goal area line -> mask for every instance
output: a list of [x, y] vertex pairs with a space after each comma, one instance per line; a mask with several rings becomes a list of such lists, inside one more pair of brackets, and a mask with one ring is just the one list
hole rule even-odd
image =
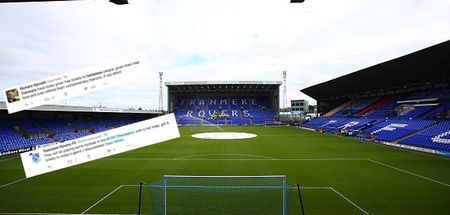
[[[310, 190], [328, 190], [336, 194], [346, 202], [351, 205], [362, 213], [368, 215], [370, 214], [367, 212], [347, 197], [345, 196], [336, 189], [332, 187], [326, 186], [307, 186], [305, 187], [301, 187], [301, 189]], [[131, 185], [127, 184], [129, 185], [121, 185], [114, 189], [96, 202], [81, 213], [82, 214], [88, 214], [90, 213], [86, 213], [94, 208], [110, 196], [117, 192], [118, 190], [123, 188], [126, 187], [138, 187], [141, 185]], [[55, 215], [57, 214], [68, 215], [70, 214], [58, 213], [51, 213], [45, 214], [44, 212], [44, 215]], [[25, 213], [1, 213], [0, 211], [0, 215], [3, 214], [10, 214], [12, 215], [23, 214]], [[127, 214], [103, 214], [106, 215], [129, 215]], [[27, 215], [41, 214], [43, 213], [31, 213], [29, 214], [25, 214]], [[290, 189], [298, 189], [294, 186], [289, 186]], [[152, 214], [142, 213], [146, 215], [150, 215]]]

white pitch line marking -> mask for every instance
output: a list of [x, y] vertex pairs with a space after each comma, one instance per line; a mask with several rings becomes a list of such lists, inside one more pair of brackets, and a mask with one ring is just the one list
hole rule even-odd
[[5, 184], [0, 186], [0, 188], [6, 187], [13, 184], [17, 183], [26, 179], [28, 178], [21, 178], [23, 179], [19, 179], [15, 181]]
[[[187, 160], [210, 161], [228, 161], [226, 160], [233, 161], [260, 161], [264, 160], [281, 161], [337, 161], [341, 160], [346, 161], [350, 161], [355, 160], [353, 161], [364, 160], [369, 161], [383, 166], [397, 170], [420, 178], [440, 184], [450, 188], [450, 185], [446, 183], [424, 176], [396, 167], [377, 161], [373, 160], [369, 158], [269, 158], [271, 157], [263, 158], [252, 158], [244, 159], [246, 158], [238, 159], [233, 158], [227, 159], [201, 158], [191, 158], [194, 156], [213, 156], [213, 154], [206, 154], [204, 155], [195, 155], [176, 158], [103, 158], [109, 160]], [[222, 155], [238, 155], [236, 154], [219, 154]], [[245, 155], [248, 156], [259, 156], [257, 155]]]
[[[329, 189], [332, 187], [304, 187], [300, 186], [300, 190], [303, 189]], [[295, 186], [294, 186], [292, 187], [290, 188], [292, 189], [299, 189]]]
[[233, 156], [250, 157], [260, 158], [269, 159], [276, 159], [276, 158], [265, 156], [249, 154], [196, 154], [194, 155], [184, 156], [176, 158], [175, 159], [179, 160], [183, 160], [185, 159], [199, 157], [206, 156]]
[[[331, 187], [322, 187], [313, 186], [309, 187], [301, 187], [301, 189], [326, 189], [331, 190], [336, 193], [347, 201], [367, 215], [369, 215], [369, 214], [353, 202], [347, 198], [339, 192], [333, 188]], [[80, 214], [84, 214], [93, 208], [101, 202], [110, 196], [118, 190], [123, 187], [138, 187], [141, 185], [120, 185], [91, 206]], [[75, 214], [67, 213], [40, 213], [36, 212], [32, 213], [16, 213], [0, 212], [0, 214], [9, 215], [16, 215], [20, 214], [29, 215], [73, 215]], [[94, 214], [97, 215], [130, 215], [128, 214]], [[291, 189], [298, 189], [295, 187], [291, 187]], [[146, 215], [150, 215], [152, 214], [148, 214]]]
[[[331, 189], [331, 187], [319, 186], [313, 186], [309, 187], [300, 187], [300, 189]], [[141, 185], [120, 185], [123, 187], [138, 187]], [[292, 189], [297, 189], [297, 187], [292, 187]]]
[[447, 187], [450, 187], [450, 185], [446, 183], [438, 181], [434, 179], [429, 178], [406, 170], [395, 167], [381, 162], [370, 159], [367, 159], [367, 160], [380, 165], [394, 169], [417, 177], [428, 180], [432, 182], [434, 182], [443, 185]]
[[81, 214], [85, 214], [85, 213], [93, 208], [105, 199], [121, 188], [124, 185], [121, 185], [109, 193], [101, 199], [95, 203], [91, 206], [81, 213]]
[[342, 194], [336, 190], [332, 187], [330, 187], [330, 189], [343, 198], [348, 202], [357, 208], [365, 214], [368, 215], [370, 214], [368, 213], [356, 204], [349, 199], [347, 198]]

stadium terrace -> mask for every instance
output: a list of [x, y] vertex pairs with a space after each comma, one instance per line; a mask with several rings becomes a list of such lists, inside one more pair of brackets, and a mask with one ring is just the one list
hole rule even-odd
[[322, 131], [336, 133], [343, 133], [369, 141], [386, 143], [395, 146], [441, 154], [450, 155], [450, 92], [448, 88], [450, 80], [450, 40], [413, 53], [322, 83], [300, 90], [317, 100], [318, 112], [322, 117], [303, 123], [299, 126]]

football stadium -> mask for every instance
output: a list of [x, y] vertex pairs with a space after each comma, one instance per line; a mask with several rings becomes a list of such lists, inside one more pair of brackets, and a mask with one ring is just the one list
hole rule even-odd
[[[182, 137], [168, 141], [26, 179], [19, 154], [43, 144], [63, 142], [163, 115], [159, 111], [118, 110], [71, 106], [46, 105], [9, 115], [3, 105], [1, 115], [0, 214], [134, 214], [138, 212], [142, 214], [302, 214], [306, 214], [449, 214], [450, 184], [449, 138], [450, 133], [449, 74], [450, 41], [448, 41], [302, 90], [317, 100], [319, 117], [289, 127], [277, 119], [278, 113], [280, 81], [233, 81], [167, 82], [169, 112], [174, 114]], [[217, 138], [217, 133], [229, 134], [223, 138]], [[201, 133], [210, 134], [199, 138], [194, 135]], [[244, 133], [255, 134], [249, 137], [240, 137]], [[418, 72], [427, 69], [426, 73]]]
[[[211, 60], [196, 53], [193, 57], [177, 59], [175, 66], [145, 71], [156, 77], [159, 71], [159, 108], [153, 110], [146, 108], [122, 108], [134, 99], [145, 102], [138, 95], [156, 97], [156, 87], [141, 95], [134, 87], [141, 84], [138, 80], [127, 86], [119, 84], [119, 91], [89, 93], [114, 80], [112, 70], [116, 78], [138, 67], [147, 69], [141, 59], [133, 58], [131, 63], [98, 68], [88, 75], [109, 74], [90, 79], [89, 85], [80, 86], [78, 98], [85, 99], [84, 105], [47, 102], [55, 97], [47, 96], [44, 105], [23, 104], [25, 108], [12, 112], [11, 105], [26, 103], [25, 91], [35, 87], [44, 90], [46, 81], [34, 82], [27, 87], [2, 86], [22, 83], [27, 77], [12, 76], [2, 69], [15, 67], [3, 61], [7, 56], [0, 57], [0, 80], [5, 100], [0, 102], [0, 214], [11, 215], [105, 214], [112, 215], [144, 214], [149, 215], [253, 215], [384, 214], [450, 214], [450, 43], [448, 39], [378, 62], [356, 69], [347, 66], [344, 73], [305, 85], [303, 80], [319, 80], [320, 72], [305, 72], [289, 85], [299, 94], [315, 100], [317, 108], [299, 118], [289, 118], [294, 112], [286, 106], [286, 70], [282, 81], [263, 72], [273, 64], [271, 57], [262, 58], [268, 62], [255, 61], [249, 56], [244, 65], [261, 64], [247, 81], [238, 77], [246, 70], [233, 71], [233, 65], [222, 62], [213, 65], [223, 73], [208, 71], [194, 78], [181, 74], [185, 71], [193, 73]], [[106, 48], [114, 45], [97, 40], [89, 46], [91, 53], [82, 50], [87, 59], [97, 54], [96, 45]], [[156, 41], [165, 45], [149, 60], [168, 53], [161, 50], [171, 49], [169, 44], [177, 41], [176, 36], [168, 38], [169, 42]], [[120, 12], [117, 7], [126, 7], [128, 0], [110, 0], [115, 3], [112, 15]], [[117, 107], [93, 104], [117, 97]], [[32, 63], [38, 65], [30, 73], [47, 68], [38, 56]], [[56, 3], [63, 12], [67, 4], [98, 4], [102, 3], [69, 3], [64, 1]], [[158, 81], [143, 77], [145, 86], [158, 86]], [[1, 49], [0, 53], [22, 54], [15, 49]], [[37, 43], [40, 51], [49, 47], [34, 40], [29, 43]], [[247, 40], [239, 37], [239, 44], [246, 48]], [[267, 35], [251, 35], [253, 41]], [[304, 58], [315, 64], [332, 65]], [[68, 62], [65, 55], [55, 61]], [[57, 50], [51, 50], [49, 56], [56, 56]], [[170, 76], [163, 82], [163, 71]], [[226, 51], [220, 51], [220, 56], [227, 55]], [[141, 35], [131, 37], [139, 41]], [[150, 6], [157, 8], [156, 0]], [[183, 44], [190, 39], [182, 37]], [[123, 27], [123, 23], [110, 25]], [[355, 57], [354, 62], [363, 59]], [[283, 40], [291, 40], [287, 35]], [[327, 52], [326, 48], [317, 52]], [[109, 77], [110, 82], [102, 82]]]

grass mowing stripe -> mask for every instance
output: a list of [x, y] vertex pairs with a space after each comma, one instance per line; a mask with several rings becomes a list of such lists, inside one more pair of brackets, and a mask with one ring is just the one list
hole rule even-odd
[[367, 159], [367, 160], [378, 164], [387, 167], [403, 172], [414, 176], [418, 177], [443, 185], [447, 187], [450, 187], [450, 185], [446, 183], [435, 180], [418, 174], [410, 172], [409, 171], [398, 168], [384, 163], [370, 159]]
[[20, 214], [25, 215], [74, 215], [76, 214], [64, 213], [35, 213], [37, 212], [33, 213], [34, 212], [26, 213], [6, 213], [0, 212], [0, 214], [9, 215], [16, 215]]
[[[26, 213], [8, 213], [0, 212], [0, 215], [77, 215], [79, 214], [63, 213], [38, 213], [34, 212]], [[94, 214], [97, 215], [136, 215], [134, 214]], [[153, 215], [151, 214], [141, 214], [144, 215]]]
[[3, 162], [11, 160], [18, 158], [20, 157], [17, 156], [13, 157], [4, 159], [0, 159], [0, 163]]
[[[299, 189], [331, 189], [331, 187], [302, 187]], [[291, 189], [295, 189], [296, 191], [297, 187], [294, 185], [295, 186], [291, 187]]]
[[118, 161], [123, 160], [128, 160], [132, 161], [137, 160], [154, 160], [181, 161], [197, 160], [202, 161], [210, 161], [214, 160], [219, 161], [225, 161], [229, 160], [234, 161], [337, 161], [341, 160], [346, 161], [363, 161], [370, 160], [367, 158], [274, 158], [270, 159], [254, 158], [247, 158], [249, 159], [241, 158], [225, 158], [221, 159], [217, 158], [218, 159], [212, 158], [192, 158], [188, 159], [170, 158], [104, 158], [104, 160]]
[[[180, 131], [185, 137], [131, 151], [123, 154], [98, 160], [40, 176], [10, 185], [0, 190], [0, 214], [27, 214], [22, 212], [44, 212], [34, 214], [64, 214], [79, 213], [121, 185], [123, 186], [84, 214], [134, 214], [138, 187], [138, 181], [143, 179], [149, 182], [157, 182], [164, 175], [170, 174], [193, 175], [267, 175], [285, 174], [291, 181], [300, 181], [306, 185], [330, 186], [346, 197], [344, 198], [329, 188], [304, 188], [308, 214], [366, 214], [345, 199], [351, 200], [370, 214], [450, 214], [448, 203], [450, 196], [447, 187], [434, 181], [450, 184], [449, 159], [428, 154], [362, 141], [357, 139], [306, 131], [289, 127], [270, 128], [258, 127], [223, 127], [227, 131], [244, 131], [258, 134], [257, 138], [242, 140], [219, 140], [215, 141], [195, 139], [187, 136], [195, 133], [213, 131], [213, 129], [201, 127], [179, 127]], [[0, 186], [25, 177], [19, 158], [0, 163]], [[150, 201], [146, 207], [149, 214], [151, 206]], [[291, 198], [296, 198], [294, 190], [290, 189], [292, 194]], [[298, 209], [299, 205], [295, 203], [291, 209]], [[207, 157], [211, 153], [221, 155]], [[245, 154], [245, 157], [230, 154]], [[265, 156], [269, 158], [251, 156], [247, 155]], [[386, 165], [373, 162], [368, 159], [380, 162]], [[184, 156], [189, 158], [178, 159]]]
[[333, 191], [340, 196], [350, 203], [364, 213], [364, 214], [369, 215], [369, 213], [368, 213], [364, 210], [349, 199], [347, 198], [342, 194], [336, 190], [334, 188], [330, 187], [332, 191]]
[[102, 201], [111, 195], [122, 187], [124, 185], [121, 185], [115, 189], [101, 199], [95, 203], [91, 206], [81, 213], [81, 214], [85, 214], [86, 212], [90, 210], [97, 205]]

